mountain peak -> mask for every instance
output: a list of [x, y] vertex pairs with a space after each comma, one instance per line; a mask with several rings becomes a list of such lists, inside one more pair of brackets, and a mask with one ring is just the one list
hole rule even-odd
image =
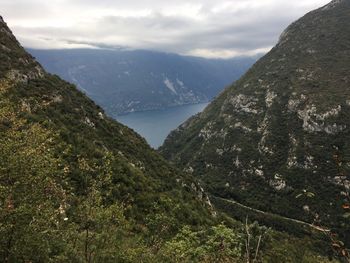
[[6, 23], [0, 15], [0, 49], [1, 53], [0, 66], [0, 77], [5, 76], [10, 79], [17, 82], [26, 82], [31, 79], [41, 78], [44, 74], [44, 71], [40, 64], [29, 54], [25, 50], [20, 44], [14, 36], [12, 32], [9, 28]]

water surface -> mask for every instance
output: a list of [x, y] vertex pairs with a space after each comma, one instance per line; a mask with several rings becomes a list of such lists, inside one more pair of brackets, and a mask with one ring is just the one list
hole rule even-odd
[[157, 148], [162, 145], [167, 135], [190, 117], [195, 114], [202, 111], [209, 103], [200, 103], [202, 104], [188, 105], [181, 106], [160, 110], [150, 111], [130, 113], [125, 115], [114, 115], [113, 117], [120, 122], [136, 131], [147, 140], [147, 141], [153, 148]]

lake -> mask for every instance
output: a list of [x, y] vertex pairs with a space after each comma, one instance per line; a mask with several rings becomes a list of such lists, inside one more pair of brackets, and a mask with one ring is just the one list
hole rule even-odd
[[130, 113], [125, 115], [114, 115], [113, 117], [118, 121], [131, 128], [145, 138], [150, 145], [155, 149], [162, 145], [165, 139], [170, 132], [176, 128], [190, 117], [195, 114], [202, 111], [209, 103], [202, 103], [200, 104], [179, 106], [160, 110]]

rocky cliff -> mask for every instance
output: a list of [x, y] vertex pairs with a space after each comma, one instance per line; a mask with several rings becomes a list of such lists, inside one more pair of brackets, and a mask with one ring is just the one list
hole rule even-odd
[[206, 189], [214, 195], [231, 199], [252, 207], [290, 217], [332, 226], [343, 231], [344, 224], [349, 225], [347, 219], [342, 218], [350, 186], [349, 176], [350, 168], [350, 27], [350, 0], [333, 1], [327, 5], [308, 14], [292, 24], [283, 32], [277, 45], [265, 56], [261, 59], [239, 80], [226, 90], [206, 108], [204, 112], [192, 118], [170, 134], [161, 150], [164, 156], [199, 178], [205, 183]]

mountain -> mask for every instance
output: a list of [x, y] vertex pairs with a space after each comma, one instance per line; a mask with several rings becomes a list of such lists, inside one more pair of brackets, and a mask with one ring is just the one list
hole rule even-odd
[[349, 241], [349, 220], [342, 215], [349, 206], [350, 172], [350, 33], [350, 0], [334, 0], [327, 5], [307, 14], [299, 20], [290, 25], [281, 36], [277, 45], [254, 65], [244, 76], [222, 92], [202, 113], [190, 119], [169, 135], [161, 149], [162, 154], [181, 168], [190, 172], [204, 183], [206, 189], [214, 197], [237, 202], [248, 207], [307, 222], [330, 227], [342, 234]]
[[158, 233], [162, 239], [175, 234], [183, 225], [202, 226], [209, 225], [214, 220], [213, 211], [208, 200], [198, 184], [189, 176], [179, 172], [171, 166], [157, 153], [149, 147], [145, 140], [128, 128], [107, 117], [101, 108], [70, 84], [53, 75], [49, 74], [22, 48], [1, 17], [0, 22], [0, 198], [0, 262], [141, 262], [136, 257], [142, 255], [147, 261], [145, 246], [150, 252], [160, 239], [156, 239]]
[[[41, 66], [20, 45], [0, 16], [0, 261], [8, 263], [27, 262], [127, 262], [221, 262], [329, 262], [329, 241], [324, 239], [320, 229], [302, 222], [280, 217], [280, 224], [271, 229], [249, 220], [243, 224], [216, 210], [199, 184], [190, 174], [178, 171], [147, 145], [143, 139], [128, 128], [106, 116], [103, 110], [73, 85], [45, 72]], [[282, 226], [298, 228], [299, 232], [292, 235], [280, 231]], [[263, 212], [264, 216], [276, 217]]]
[[208, 59], [141, 50], [114, 50], [92, 49], [50, 50], [38, 50], [28, 49], [29, 53], [36, 57], [41, 64], [51, 73], [56, 74], [68, 81], [74, 83], [90, 97], [105, 109], [108, 114], [121, 114], [136, 111], [141, 111], [159, 109], [187, 104], [192, 104], [209, 101], [214, 97], [225, 87], [237, 79], [256, 61], [257, 57], [244, 57], [232, 59]]

